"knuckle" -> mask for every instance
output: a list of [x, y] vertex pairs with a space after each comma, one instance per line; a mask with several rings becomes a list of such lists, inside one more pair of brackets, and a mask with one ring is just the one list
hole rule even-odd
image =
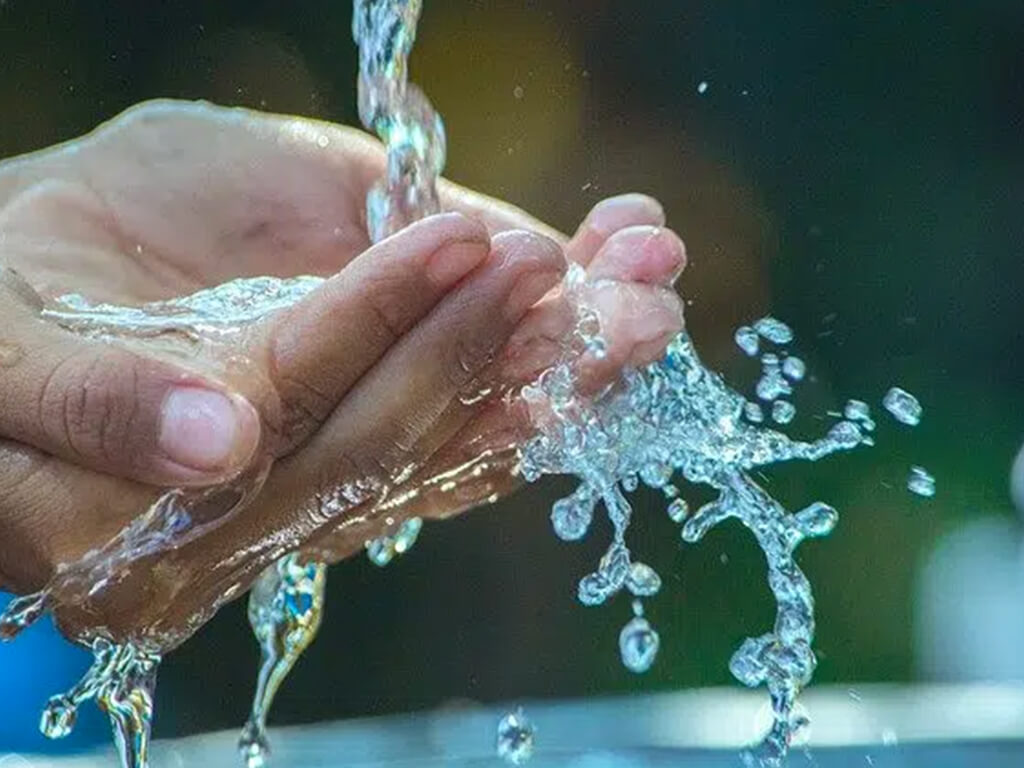
[[469, 339], [460, 335], [456, 337], [448, 347], [446, 359], [443, 368], [444, 376], [448, 385], [455, 389], [461, 388], [467, 385], [494, 357], [493, 345], [486, 340], [479, 338]]
[[140, 364], [135, 356], [110, 350], [97, 353], [78, 353], [65, 358], [52, 370], [40, 392], [39, 409], [40, 419], [45, 433], [77, 455], [114, 461], [135, 456], [128, 446], [137, 418], [137, 396]]
[[393, 275], [381, 275], [368, 281], [365, 301], [367, 310], [375, 329], [379, 331], [385, 338], [388, 346], [394, 344], [409, 328], [408, 296], [401, 290], [400, 282], [402, 277]]
[[334, 409], [335, 404], [332, 398], [312, 383], [299, 378], [285, 374], [279, 374], [276, 383], [282, 406], [282, 416], [279, 429], [281, 438], [289, 445], [310, 435], [327, 419]]

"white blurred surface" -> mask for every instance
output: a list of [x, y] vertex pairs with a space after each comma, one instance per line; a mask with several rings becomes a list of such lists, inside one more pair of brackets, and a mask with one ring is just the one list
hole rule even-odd
[[[802, 698], [812, 720], [809, 744], [815, 763], [807, 763], [800, 749], [790, 764], [902, 766], [1024, 766], [1024, 686], [969, 685], [904, 687], [867, 685], [850, 687], [815, 687]], [[537, 752], [531, 767], [613, 768], [678, 764], [698, 766], [739, 765], [737, 751], [754, 739], [756, 724], [764, 720], [765, 693], [731, 689], [705, 689], [675, 693], [567, 702], [525, 702], [524, 708], [536, 727]], [[495, 729], [499, 718], [515, 705], [505, 707], [471, 708], [271, 729], [274, 752], [270, 768], [329, 766], [403, 766], [502, 765], [494, 756]], [[232, 730], [154, 744], [153, 768], [240, 766], [235, 747], [238, 733]], [[116, 765], [110, 752], [59, 759], [25, 756], [32, 768], [96, 768]]]

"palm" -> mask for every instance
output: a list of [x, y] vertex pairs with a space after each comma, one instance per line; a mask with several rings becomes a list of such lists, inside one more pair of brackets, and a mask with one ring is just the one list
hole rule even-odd
[[265, 120], [262, 126], [245, 113], [173, 106], [140, 109], [75, 144], [75, 148], [48, 152], [41, 163], [30, 157], [20, 163], [19, 193], [6, 209], [3, 224], [14, 247], [8, 255], [12, 265], [48, 294], [78, 291], [97, 301], [136, 303], [182, 295], [241, 276], [262, 275], [331, 274], [368, 246], [362, 210], [367, 185], [378, 169], [379, 155], [369, 140], [351, 129], [319, 124]]

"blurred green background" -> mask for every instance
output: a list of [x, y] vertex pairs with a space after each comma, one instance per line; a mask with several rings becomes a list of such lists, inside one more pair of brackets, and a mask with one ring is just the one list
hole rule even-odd
[[[705, 360], [748, 388], [755, 369], [731, 344], [732, 329], [770, 311], [792, 324], [812, 378], [798, 391], [796, 433], [820, 432], [824, 413], [857, 396], [877, 404], [889, 385], [900, 384], [921, 397], [926, 420], [913, 432], [880, 417], [879, 448], [812, 466], [790, 466], [768, 475], [771, 492], [796, 508], [821, 497], [843, 515], [835, 534], [800, 551], [818, 601], [818, 681], [909, 681], [944, 674], [921, 663], [918, 591], [922, 566], [942, 537], [973, 521], [998, 517], [1013, 542], [1020, 534], [1007, 488], [1010, 464], [1024, 436], [1024, 8], [1018, 0], [931, 3], [632, 0], [427, 0], [411, 71], [446, 119], [450, 143], [449, 177], [521, 205], [568, 232], [601, 197], [633, 189], [657, 195], [687, 243], [691, 262], [679, 288], [688, 300], [688, 324]], [[568, 485], [549, 480], [491, 508], [426, 527], [416, 550], [380, 571], [361, 556], [332, 569], [325, 627], [279, 696], [273, 722], [284, 723], [408, 710], [459, 702], [619, 693], [732, 683], [726, 663], [743, 636], [765, 632], [774, 617], [761, 554], [738, 524], [717, 528], [698, 546], [685, 545], [655, 499], [642, 496], [630, 546], [664, 575], [666, 586], [647, 608], [663, 639], [660, 660], [647, 676], [633, 676], [618, 663], [617, 633], [630, 614], [626, 597], [598, 610], [575, 603], [575, 587], [606, 546], [603, 528], [578, 545], [559, 542], [550, 531], [547, 508]], [[77, 136], [138, 101], [163, 96], [194, 98], [353, 123], [355, 62], [348, 0], [0, 0], [0, 158]], [[258, 657], [238, 601], [165, 662], [159, 679], [158, 736], [237, 726], [244, 721]], [[33, 729], [44, 697], [71, 683], [85, 661], [39, 631], [0, 651], [0, 750], [48, 748]], [[904, 490], [909, 464], [922, 464], [938, 477], [937, 498], [923, 501]], [[100, 720], [90, 715], [67, 749], [105, 738]], [[982, 639], [1005, 632], [996, 622], [968, 628]]]

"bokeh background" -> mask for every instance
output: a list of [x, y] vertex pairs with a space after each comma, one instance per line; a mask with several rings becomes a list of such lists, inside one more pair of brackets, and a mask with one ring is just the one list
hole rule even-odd
[[[731, 343], [732, 330], [770, 311], [792, 324], [812, 376], [797, 394], [796, 433], [816, 434], [849, 396], [877, 402], [892, 383], [916, 392], [925, 406], [925, 421], [913, 432], [880, 417], [879, 447], [812, 466], [789, 466], [766, 474], [770, 489], [794, 508], [821, 498], [843, 515], [835, 533], [800, 550], [818, 600], [818, 682], [1024, 679], [1024, 567], [1021, 526], [1007, 491], [1010, 465], [1024, 437], [1024, 6], [1015, 0], [944, 3], [633, 0], [427, 0], [411, 71], [447, 120], [451, 179], [516, 202], [569, 232], [597, 199], [634, 189], [657, 195], [688, 244], [690, 265], [681, 283], [692, 333], [705, 360], [748, 388], [756, 371]], [[657, 666], [639, 678], [618, 663], [616, 635], [630, 614], [626, 597], [598, 610], [575, 603], [575, 585], [604, 549], [604, 530], [575, 545], [559, 542], [550, 531], [547, 508], [567, 484], [549, 480], [496, 505], [426, 529], [414, 551], [381, 571], [361, 556], [332, 569], [326, 625], [278, 698], [274, 722], [286, 723], [530, 697], [570, 697], [731, 684], [727, 658], [745, 635], [763, 632], [774, 616], [761, 554], [738, 524], [717, 528], [698, 546], [684, 545], [657, 502], [641, 495], [631, 546], [666, 577], [666, 587], [647, 607], [664, 640]], [[0, 158], [75, 137], [140, 100], [170, 95], [354, 123], [355, 61], [348, 0], [0, 0]], [[240, 725], [245, 717], [258, 655], [238, 601], [166, 660], [160, 675], [157, 735], [166, 736]], [[0, 649], [0, 750], [80, 749], [107, 738], [103, 722], [89, 711], [69, 742], [50, 746], [34, 730], [44, 698], [72, 683], [88, 661], [45, 628]], [[910, 464], [923, 464], [937, 477], [938, 495], [926, 501], [904, 490]]]

